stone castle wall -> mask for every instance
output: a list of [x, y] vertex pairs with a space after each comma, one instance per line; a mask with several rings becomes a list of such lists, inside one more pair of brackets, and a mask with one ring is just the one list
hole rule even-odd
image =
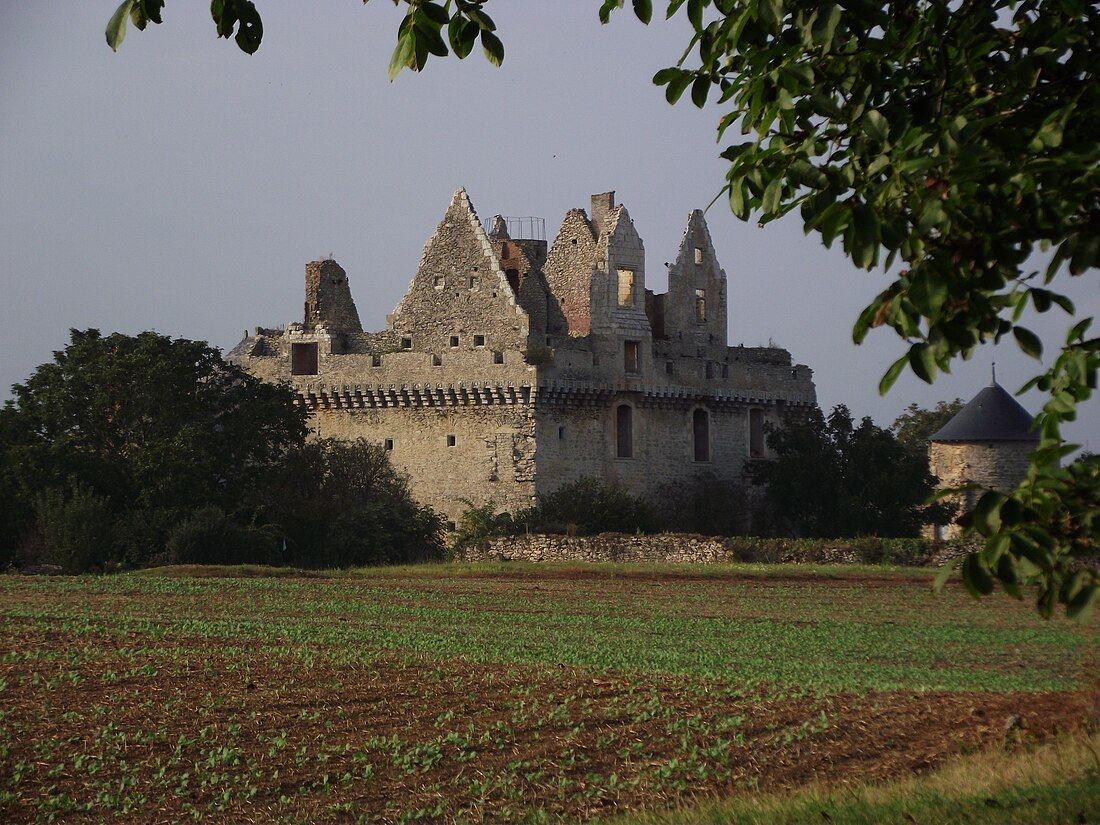
[[733, 483], [741, 480], [746, 459], [764, 456], [762, 426], [817, 403], [811, 371], [779, 348], [727, 347], [725, 274], [717, 262], [701, 212], [692, 211], [666, 296], [645, 290], [645, 247], [627, 211], [610, 192], [592, 197], [592, 221], [580, 210], [569, 211], [549, 251], [544, 241], [509, 238], [502, 218], [487, 235], [464, 190], [458, 190], [425, 248], [408, 290], [381, 332], [362, 333], [342, 268], [329, 259], [306, 265], [306, 321], [246, 336], [229, 357], [258, 377], [294, 386], [318, 437], [363, 438], [388, 446], [394, 465], [409, 475], [414, 496], [456, 523], [470, 502], [516, 510], [533, 504], [536, 496], [587, 475], [623, 485], [636, 494], [655, 496], [708, 474]]

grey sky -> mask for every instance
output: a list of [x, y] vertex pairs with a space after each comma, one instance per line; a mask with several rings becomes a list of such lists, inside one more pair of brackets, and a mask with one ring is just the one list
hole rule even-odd
[[[263, 46], [252, 58], [216, 36], [205, 3], [168, 0], [164, 25], [130, 33], [117, 55], [106, 46], [102, 32], [116, 1], [4, 4], [0, 6], [0, 259], [2, 274], [0, 391], [23, 379], [66, 343], [70, 326], [133, 333], [148, 329], [231, 348], [248, 327], [301, 320], [304, 263], [330, 253], [346, 268], [365, 327], [378, 330], [407, 287], [425, 243], [458, 187], [465, 186], [482, 219], [496, 214], [544, 217], [550, 240], [567, 208], [588, 206], [588, 195], [614, 188], [646, 243], [648, 288], [665, 290], [665, 261], [673, 260], [689, 210], [707, 205], [719, 190], [725, 170], [714, 133], [720, 110], [668, 105], [650, 79], [656, 70], [674, 63], [688, 40], [683, 26], [662, 22], [644, 28], [626, 11], [599, 26], [596, 0], [491, 3], [508, 56], [496, 70], [477, 52], [463, 62], [432, 60], [421, 76], [404, 71], [392, 85], [385, 76], [401, 13], [388, 2], [349, 0], [319, 4], [257, 0], [266, 25]], [[886, 426], [909, 403], [972, 396], [989, 381], [990, 360], [996, 357], [999, 382], [1013, 392], [1038, 369], [1010, 342], [982, 350], [930, 388], [908, 373], [885, 399], [876, 394], [879, 376], [905, 348], [892, 332], [877, 330], [861, 348], [851, 345], [850, 328], [859, 311], [888, 281], [886, 274], [859, 272], [839, 253], [804, 235], [797, 217], [763, 228], [737, 221], [720, 201], [706, 215], [728, 282], [730, 343], [763, 344], [772, 339], [814, 370], [821, 407], [842, 403]], [[1066, 435], [1100, 451], [1100, 402], [1093, 399]], [[1095, 272], [1067, 286], [1081, 315], [1100, 314]], [[1055, 310], [1035, 326], [1053, 350], [1068, 327]], [[1022, 401], [1034, 413], [1043, 401], [1035, 394]]]

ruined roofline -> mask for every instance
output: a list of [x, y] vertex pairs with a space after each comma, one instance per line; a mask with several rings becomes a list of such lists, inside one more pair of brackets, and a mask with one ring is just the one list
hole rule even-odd
[[514, 308], [517, 315], [527, 317], [528, 313], [519, 303], [510, 286], [489, 238], [464, 187], [460, 187], [454, 194], [450, 203], [442, 218], [425, 243], [416, 269], [403, 296], [391, 315], [389, 326], [391, 330], [396, 330], [396, 324], [398, 319], [406, 309], [406, 302], [412, 298], [416, 281], [426, 266], [429, 253], [445, 227], [448, 216], [453, 208], [458, 207], [464, 212], [464, 217], [490, 267], [490, 273], [496, 277], [498, 290]]

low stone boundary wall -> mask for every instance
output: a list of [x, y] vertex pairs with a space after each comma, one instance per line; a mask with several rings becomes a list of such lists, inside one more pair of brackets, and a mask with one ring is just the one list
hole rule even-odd
[[677, 563], [685, 564], [735, 562], [842, 564], [863, 563], [888, 563], [927, 566], [938, 566], [955, 557], [965, 554], [969, 548], [959, 543], [935, 544], [917, 539], [906, 540], [857, 539], [848, 541], [724, 538], [685, 534], [632, 535], [608, 533], [594, 536], [576, 537], [557, 535], [525, 535], [497, 538], [456, 551], [456, 560], [471, 562], [488, 561]]
[[621, 534], [601, 534], [595, 536], [575, 537], [556, 535], [528, 535], [494, 538], [479, 546], [467, 547], [457, 553], [456, 558], [466, 561], [543, 561], [667, 563], [700, 563], [731, 562], [737, 560], [721, 538], [676, 534], [631, 535]]

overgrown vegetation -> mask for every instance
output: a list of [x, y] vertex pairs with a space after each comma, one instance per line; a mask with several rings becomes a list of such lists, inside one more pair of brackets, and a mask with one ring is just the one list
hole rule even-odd
[[143, 566], [156, 563], [290, 563], [302, 566], [342, 566], [438, 558], [442, 554], [441, 521], [435, 513], [412, 502], [406, 479], [392, 468], [383, 449], [363, 442], [306, 441], [305, 411], [294, 405], [290, 388], [262, 382], [225, 361], [208, 344], [147, 333], [136, 336], [72, 330], [70, 344], [23, 383], [13, 386], [14, 398], [0, 410], [0, 492], [5, 499], [0, 520], [0, 566], [52, 564], [69, 573]]

